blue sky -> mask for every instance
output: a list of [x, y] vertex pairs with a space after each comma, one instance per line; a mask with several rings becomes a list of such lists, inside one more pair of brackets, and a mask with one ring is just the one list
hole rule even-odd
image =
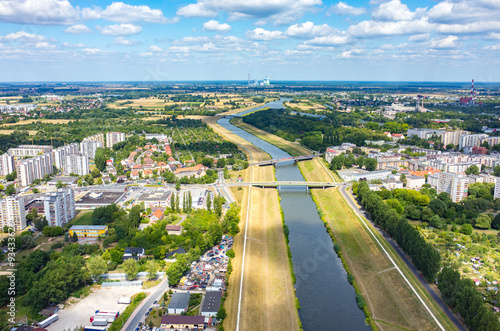
[[394, 0], [338, 1], [316, 0], [160, 0], [143, 1], [49, 0], [1, 0], [0, 5], [0, 81], [101, 81], [246, 80], [249, 73], [257, 80], [270, 75], [272, 80], [364, 80], [389, 81], [469, 81], [473, 78], [478, 82], [500, 82], [500, 0]]

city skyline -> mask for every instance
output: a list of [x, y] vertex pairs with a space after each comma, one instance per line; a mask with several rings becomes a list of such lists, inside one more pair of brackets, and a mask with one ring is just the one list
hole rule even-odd
[[271, 80], [382, 81], [457, 81], [500, 82], [498, 66], [500, 47], [500, 3], [491, 0], [431, 1], [372, 0], [368, 1], [275, 0], [217, 1], [213, 0], [143, 1], [24, 0], [20, 1], [7, 0], [0, 3], [0, 62], [3, 69], [2, 82], [32, 81], [160, 81], [247, 80], [247, 75], [260, 80], [271, 75]]

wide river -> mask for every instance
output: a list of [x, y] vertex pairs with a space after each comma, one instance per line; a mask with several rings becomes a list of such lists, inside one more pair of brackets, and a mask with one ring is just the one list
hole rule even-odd
[[[301, 308], [299, 314], [304, 330], [369, 330], [364, 321], [365, 317], [363, 312], [357, 306], [354, 288], [347, 282], [347, 274], [333, 248], [333, 244], [317, 212], [316, 206], [311, 197], [304, 188], [282, 188], [279, 194], [286, 224], [290, 229], [289, 242], [297, 281], [295, 287]], [[289, 157], [291, 156], [280, 149], [229, 123], [229, 118], [222, 118], [217, 123], [266, 152], [274, 159]], [[304, 179], [297, 166], [292, 162], [278, 164], [276, 168], [276, 181], [303, 181]], [[277, 108], [283, 108], [283, 99], [239, 114], [244, 114], [264, 107]]]

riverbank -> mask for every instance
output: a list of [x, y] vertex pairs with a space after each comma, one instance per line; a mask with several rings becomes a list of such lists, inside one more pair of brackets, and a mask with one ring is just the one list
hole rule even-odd
[[[235, 256], [232, 260], [233, 271], [229, 278], [228, 295], [225, 305], [227, 316], [224, 322], [224, 329], [229, 330], [236, 330], [238, 322], [238, 312], [240, 308], [239, 319], [239, 329], [277, 330], [279, 329], [298, 330], [300, 325], [298, 311], [295, 305], [296, 299], [288, 260], [287, 247], [283, 230], [278, 193], [276, 189], [243, 188], [233, 187], [233, 193], [241, 207], [240, 233], [234, 238], [234, 246]], [[236, 143], [248, 156], [248, 160], [259, 161], [269, 159], [269, 155], [250, 143], [217, 124], [215, 120], [210, 118], [205, 121], [216, 131], [224, 137]], [[241, 173], [245, 181], [275, 181], [274, 167], [251, 167]], [[246, 242], [244, 268], [242, 271], [245, 239], [245, 228], [247, 237]], [[241, 305], [239, 309], [240, 301], [240, 286], [241, 290]], [[241, 285], [243, 271], [243, 287]]]
[[[311, 190], [315, 203], [320, 210], [326, 225], [332, 232], [336, 242], [340, 245], [342, 255], [348, 271], [352, 274], [359, 289], [365, 300], [370, 314], [377, 328], [382, 330], [409, 329], [425, 330], [430, 329], [439, 329], [437, 324], [381, 249], [379, 245], [340, 195], [337, 187], [323, 190]], [[432, 312], [446, 329], [456, 329], [430, 296], [411, 275], [405, 264], [400, 259], [381, 236], [378, 239], [396, 262]], [[316, 160], [300, 162], [299, 167], [307, 181], [332, 181], [329, 172]], [[377, 233], [374, 228], [371, 233]]]

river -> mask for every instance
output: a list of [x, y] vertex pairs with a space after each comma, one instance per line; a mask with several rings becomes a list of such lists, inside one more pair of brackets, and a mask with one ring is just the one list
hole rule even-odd
[[[311, 197], [303, 188], [282, 188], [279, 194], [286, 224], [289, 228], [289, 243], [297, 281], [295, 285], [297, 295], [301, 307], [299, 314], [304, 330], [369, 330], [364, 321], [365, 317], [363, 311], [359, 309], [356, 302], [354, 288], [347, 282], [347, 274], [340, 259], [334, 251], [332, 241], [325, 228], [317, 212], [316, 206]], [[289, 157], [291, 156], [280, 149], [229, 123], [229, 118], [222, 118], [217, 123], [271, 155], [273, 159]], [[297, 166], [292, 162], [278, 164], [276, 168], [276, 181], [303, 181], [304, 179]], [[239, 115], [267, 107], [274, 108], [283, 108], [283, 99], [237, 114]]]

